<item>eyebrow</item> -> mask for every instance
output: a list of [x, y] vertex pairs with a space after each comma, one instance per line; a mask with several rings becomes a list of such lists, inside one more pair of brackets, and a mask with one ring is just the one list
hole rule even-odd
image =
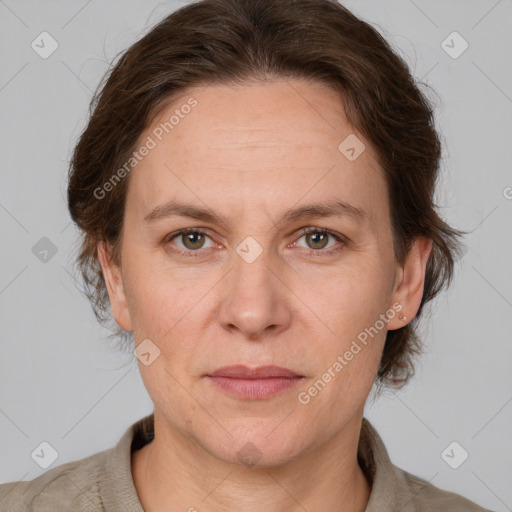
[[[292, 208], [285, 212], [275, 225], [280, 225], [295, 222], [304, 218], [313, 217], [346, 217], [358, 221], [367, 220], [369, 217], [367, 212], [360, 208], [340, 200], [307, 204], [296, 208]], [[144, 217], [144, 221], [148, 223], [175, 216], [181, 216], [216, 224], [226, 227], [230, 224], [227, 217], [216, 213], [207, 208], [200, 207], [176, 201], [170, 201], [156, 207], [148, 214]]]

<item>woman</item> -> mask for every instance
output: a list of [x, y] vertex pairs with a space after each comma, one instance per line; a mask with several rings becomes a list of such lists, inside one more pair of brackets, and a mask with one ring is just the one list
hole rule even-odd
[[75, 149], [70, 170], [68, 196], [70, 214], [84, 235], [78, 260], [95, 313], [102, 322], [114, 317], [120, 338], [134, 347], [143, 381], [154, 404], [154, 413], [131, 425], [114, 449], [56, 467], [30, 482], [14, 482], [0, 486], [3, 510], [208, 511], [234, 510], [453, 511], [485, 511], [463, 497], [438, 488], [392, 464], [379, 435], [362, 413], [372, 386], [401, 388], [413, 374], [412, 359], [421, 346], [415, 328], [425, 305], [450, 281], [460, 233], [440, 219], [432, 203], [441, 150], [430, 106], [405, 65], [376, 31], [336, 2], [325, 0], [204, 0], [184, 7], [166, 18], [122, 55], [92, 103], [91, 118]]

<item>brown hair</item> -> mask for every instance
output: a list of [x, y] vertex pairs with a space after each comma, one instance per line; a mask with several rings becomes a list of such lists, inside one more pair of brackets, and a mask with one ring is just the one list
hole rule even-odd
[[[171, 100], [192, 86], [215, 84], [230, 84], [288, 78], [313, 80], [329, 85], [340, 93], [348, 120], [367, 140], [376, 153], [388, 186], [396, 261], [403, 263], [414, 238], [423, 235], [433, 240], [433, 247], [427, 266], [423, 297], [416, 317], [407, 326], [388, 332], [377, 380], [377, 384], [397, 388], [403, 386], [414, 372], [413, 358], [422, 352], [416, 328], [424, 305], [435, 297], [452, 280], [455, 258], [460, 249], [458, 238], [464, 232], [453, 229], [437, 215], [434, 195], [441, 155], [441, 145], [431, 105], [411, 75], [406, 63], [371, 25], [355, 16], [343, 6], [331, 0], [202, 0], [183, 7], [166, 17], [121, 55], [118, 61], [105, 75], [91, 101], [89, 121], [73, 152], [69, 174], [68, 205], [71, 216], [83, 234], [77, 262], [84, 284], [84, 293], [90, 298], [96, 318], [104, 325], [112, 322], [109, 300], [97, 253], [98, 243], [103, 239], [113, 245], [113, 261], [118, 264], [128, 175], [99, 200], [96, 193], [131, 156], [142, 132]], [[111, 335], [131, 347], [132, 335], [115, 324]]]

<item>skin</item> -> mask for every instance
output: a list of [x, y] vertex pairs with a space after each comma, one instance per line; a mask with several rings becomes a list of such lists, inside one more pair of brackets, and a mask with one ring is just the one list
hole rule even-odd
[[[299, 392], [308, 390], [348, 348], [357, 335], [398, 302], [407, 318], [405, 322], [396, 314], [386, 328], [399, 329], [417, 313], [423, 292], [426, 263], [431, 250], [430, 239], [417, 238], [403, 267], [394, 258], [388, 198], [383, 175], [370, 144], [347, 123], [339, 95], [324, 85], [300, 80], [276, 81], [232, 87], [219, 85], [190, 89], [165, 110], [140, 137], [141, 142], [192, 95], [199, 103], [131, 172], [126, 203], [120, 266], [111, 263], [111, 248], [101, 242], [99, 252], [115, 321], [125, 330], [133, 331], [136, 344], [149, 338], [161, 352], [149, 366], [138, 362], [142, 379], [154, 404], [155, 440], [132, 455], [132, 474], [142, 505], [148, 511], [197, 510], [201, 512], [236, 510], [275, 512], [311, 510], [364, 511], [372, 489], [357, 461], [357, 449], [365, 402], [375, 380], [387, 331], [384, 327], [306, 406], [298, 401]], [[252, 400], [237, 399], [214, 387], [204, 375], [222, 366], [240, 363], [255, 366], [274, 364], [292, 369], [305, 377], [296, 386], [270, 398]], [[342, 200], [367, 212], [364, 218], [310, 216], [284, 223], [277, 222], [288, 209], [329, 200]], [[144, 219], [155, 207], [173, 199], [226, 216], [226, 225], [179, 215], [145, 223]], [[341, 141], [354, 132], [367, 148], [355, 161], [350, 161], [337, 149]], [[247, 236], [254, 237], [264, 252], [250, 264], [235, 251]], [[239, 460], [237, 452], [250, 442], [257, 447], [261, 457], [252, 468]], [[345, 244], [330, 236], [300, 234], [302, 227], [325, 228], [347, 239]], [[202, 241], [172, 234], [182, 228], [203, 228], [207, 233]], [[199, 257], [180, 255], [177, 251], [201, 252]]]

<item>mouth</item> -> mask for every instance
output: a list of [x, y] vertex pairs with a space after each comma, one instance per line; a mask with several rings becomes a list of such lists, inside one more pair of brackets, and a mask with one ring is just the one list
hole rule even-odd
[[268, 398], [286, 390], [298, 384], [304, 377], [304, 376], [286, 368], [275, 366], [265, 366], [253, 368], [243, 365], [237, 365], [233, 366], [223, 367], [205, 376], [216, 388], [240, 399], [252, 400]]
[[223, 377], [241, 379], [256, 379], [279, 378], [288, 378], [303, 377], [303, 376], [287, 368], [276, 366], [264, 366], [251, 368], [251, 367], [244, 365], [235, 365], [231, 366], [222, 367], [206, 375], [210, 377]]

